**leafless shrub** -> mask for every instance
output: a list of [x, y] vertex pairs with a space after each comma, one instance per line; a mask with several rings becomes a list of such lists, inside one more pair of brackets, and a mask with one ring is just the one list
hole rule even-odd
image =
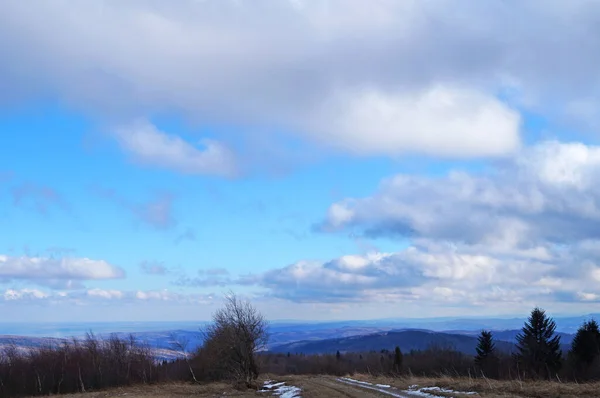
[[267, 322], [263, 316], [250, 302], [241, 300], [231, 293], [226, 299], [225, 306], [213, 314], [213, 323], [204, 330], [205, 342], [202, 349], [199, 353], [199, 357], [204, 358], [206, 363], [211, 365], [211, 370], [214, 379], [227, 378], [238, 384], [242, 383], [247, 387], [254, 387], [254, 382], [259, 374], [259, 369], [256, 356], [257, 351], [265, 347], [268, 341]]
[[30, 350], [26, 353], [20, 352], [16, 346], [10, 346], [5, 349], [0, 358], [0, 397], [10, 397], [58, 394], [96, 390], [119, 386], [144, 383], [152, 383], [160, 381], [162, 368], [155, 360], [149, 347], [138, 343], [131, 337], [127, 340], [112, 336], [107, 340], [100, 340], [90, 333], [83, 341], [75, 339], [57, 344], [49, 344]]

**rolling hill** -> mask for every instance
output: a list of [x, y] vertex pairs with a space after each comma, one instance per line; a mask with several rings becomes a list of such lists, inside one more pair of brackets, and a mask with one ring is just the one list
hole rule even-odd
[[[428, 331], [424, 330], [401, 330], [397, 331], [383, 332], [366, 335], [310, 341], [300, 341], [279, 345], [271, 348], [270, 352], [314, 354], [325, 354], [339, 352], [362, 352], [385, 349], [392, 350], [398, 345], [403, 352], [414, 350], [424, 350], [431, 347], [451, 348], [470, 355], [474, 355], [477, 342], [477, 338], [473, 336]], [[515, 346], [511, 343], [504, 341], [497, 341], [497, 348], [502, 351], [511, 352]]]

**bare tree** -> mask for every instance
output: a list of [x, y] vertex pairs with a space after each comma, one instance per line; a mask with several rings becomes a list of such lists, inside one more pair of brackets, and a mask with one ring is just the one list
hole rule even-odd
[[235, 294], [230, 294], [226, 297], [224, 307], [215, 312], [213, 316], [213, 323], [204, 330], [205, 338], [204, 348], [220, 365], [220, 369], [226, 376], [231, 378], [239, 384], [244, 383], [246, 387], [253, 387], [259, 372], [256, 356], [257, 351], [265, 348], [268, 341], [267, 322], [263, 316], [249, 301], [240, 300]]
[[188, 368], [191, 376], [194, 382], [199, 383], [198, 379], [197, 379], [190, 360], [190, 355], [187, 350], [189, 343], [190, 339], [185, 337], [178, 338], [175, 332], [170, 334], [171, 341], [171, 345], [180, 352], [181, 356], [185, 361]]

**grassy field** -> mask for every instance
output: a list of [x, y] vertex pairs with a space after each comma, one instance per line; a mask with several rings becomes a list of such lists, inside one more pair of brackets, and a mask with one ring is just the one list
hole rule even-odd
[[[337, 377], [323, 376], [309, 376], [263, 377], [261, 383], [268, 379], [284, 382], [288, 385], [302, 388], [301, 396], [305, 398], [367, 398], [393, 396], [404, 396], [408, 398], [415, 395], [406, 394], [402, 391], [427, 387], [438, 387], [455, 392], [427, 391], [431, 395], [441, 397], [476, 397], [495, 398], [526, 397], [541, 398], [600, 397], [600, 383], [577, 384], [573, 383], [548, 382], [494, 381], [496, 380], [443, 377], [433, 378], [405, 377], [401, 378], [375, 377], [368, 375], [354, 375], [351, 379], [371, 383], [372, 388], [341, 382]], [[214, 383], [202, 385], [176, 383], [147, 386], [130, 387], [101, 392], [93, 392], [67, 395], [71, 398], [126, 397], [131, 398], [154, 397], [255, 397], [269, 397], [275, 395], [271, 392], [237, 391], [226, 383]], [[390, 387], [380, 389], [385, 391], [377, 391], [375, 387], [378, 384]], [[463, 393], [472, 392], [468, 395]]]
[[[412, 377], [393, 378], [387, 377], [375, 377], [368, 375], [354, 375], [353, 379], [365, 381], [376, 384], [385, 384], [405, 390], [414, 385], [425, 387], [435, 386], [456, 391], [477, 392], [479, 396], [488, 398], [509, 397], [553, 398], [580, 397], [600, 397], [600, 383], [562, 383], [558, 381], [521, 381], [517, 380], [509, 381], [502, 381], [487, 379], [481, 379], [445, 377], [432, 378]], [[435, 393], [440, 396], [451, 397], [462, 395]]]

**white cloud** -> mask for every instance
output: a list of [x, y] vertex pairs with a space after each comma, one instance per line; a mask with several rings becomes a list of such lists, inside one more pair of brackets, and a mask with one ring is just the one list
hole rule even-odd
[[600, 173], [597, 167], [600, 163], [600, 147], [571, 143], [545, 142], [523, 150], [513, 160], [499, 164], [496, 168], [480, 173], [453, 172], [441, 177], [429, 177], [398, 175], [384, 181], [377, 192], [370, 197], [346, 199], [331, 206], [322, 228], [326, 230], [354, 229], [372, 236], [385, 235], [472, 242], [504, 243], [508, 245], [523, 244], [529, 245], [538, 241], [556, 241], [564, 243], [600, 238]]
[[123, 292], [116, 290], [106, 290], [95, 288], [97, 289], [92, 289], [87, 291], [87, 294], [89, 297], [107, 299], [122, 299], [124, 295]]
[[[595, 20], [600, 8], [594, 0], [549, 3], [541, 0], [509, 1], [412, 1], [381, 0], [367, 4], [360, 0], [243, 2], [228, 0], [162, 2], [74, 1], [36, 2], [34, 6], [20, 0], [3, 1], [0, 10], [0, 51], [12, 61], [0, 66], [5, 101], [52, 93], [76, 106], [115, 121], [161, 113], [184, 115], [197, 124], [236, 126], [222, 135], [289, 131], [307, 139], [360, 154], [392, 154], [414, 151], [443, 156], [485, 156], [510, 154], [519, 144], [518, 115], [498, 99], [511, 92], [510, 102], [555, 120], [599, 119], [592, 111], [600, 90], [600, 36]], [[222, 144], [211, 144], [204, 150], [154, 130], [142, 128], [160, 146], [142, 145], [131, 136], [121, 143], [138, 161], [193, 173], [230, 171], [222, 159]]]
[[178, 295], [171, 293], [166, 290], [161, 291], [152, 291], [146, 292], [142, 291], [138, 291], [135, 293], [135, 297], [140, 300], [164, 300], [166, 301], [176, 299], [178, 298]]
[[158, 130], [155, 126], [144, 120], [139, 120], [129, 125], [123, 126], [116, 129], [114, 135], [123, 150], [130, 154], [135, 161], [143, 164], [172, 169], [179, 172], [191, 174], [210, 174], [226, 176], [233, 176], [236, 172], [236, 167], [233, 155], [228, 149], [218, 142], [211, 140], [204, 140], [200, 143], [204, 148], [199, 148], [185, 141], [178, 136], [167, 134]]
[[75, 282], [80, 281], [91, 280], [115, 279], [124, 277], [125, 273], [122, 269], [107, 262], [102, 260], [94, 260], [86, 258], [72, 258], [68, 257], [60, 258], [28, 257], [29, 256], [13, 257], [5, 255], [0, 255], [0, 278], [7, 280], [17, 280], [28, 281], [49, 286], [55, 286], [68, 287]]
[[546, 255], [541, 259], [537, 250], [523, 250], [485, 245], [467, 245], [421, 240], [404, 250], [394, 253], [373, 253], [366, 255], [345, 256], [326, 262], [300, 262], [247, 279], [246, 283], [262, 286], [274, 297], [305, 303], [334, 302], [344, 303], [361, 302], [381, 303], [388, 302], [417, 302], [424, 307], [436, 307], [450, 304], [468, 307], [477, 306], [488, 309], [500, 303], [513, 303], [524, 307], [542, 302], [549, 304], [565, 302], [593, 301], [600, 296], [600, 287], [590, 278], [587, 263], [591, 258], [577, 245], [565, 251], [548, 244], [544, 249]]
[[111, 289], [103, 289], [97, 288], [85, 290], [71, 291], [44, 291], [36, 289], [25, 288], [21, 289], [7, 289], [2, 296], [5, 302], [22, 302], [35, 300], [36, 302], [57, 304], [66, 303], [70, 303], [80, 305], [91, 305], [100, 303], [113, 304], [131, 304], [156, 301], [167, 302], [174, 304], [210, 303], [214, 299], [213, 295], [207, 294], [185, 294], [173, 292], [167, 290], [133, 291], [127, 291]]
[[376, 90], [365, 90], [358, 92], [343, 92], [324, 104], [317, 117], [308, 119], [307, 131], [313, 132], [318, 140], [356, 154], [380, 154], [393, 156], [405, 152], [410, 152], [455, 157], [497, 156], [509, 154], [517, 150], [520, 145], [520, 115], [495, 98], [475, 91], [456, 87], [437, 86], [415, 93], [387, 93]]
[[523, 149], [511, 159], [500, 162], [490, 168], [471, 173], [454, 171], [439, 177], [398, 175], [384, 181], [374, 194], [361, 198], [350, 198], [332, 204], [321, 228], [327, 231], [349, 231], [371, 237], [385, 237], [409, 243], [409, 247], [394, 253], [373, 253], [366, 255], [347, 255], [325, 262], [301, 261], [286, 267], [243, 279], [238, 282], [263, 286], [276, 297], [302, 302], [353, 302], [363, 300], [388, 300], [415, 301], [437, 305], [490, 306], [496, 302], [529, 304], [591, 302], [600, 297], [600, 252], [597, 247], [600, 240], [600, 147], [550, 141]]
[[17, 290], [13, 289], [7, 289], [4, 293], [4, 300], [8, 301], [21, 300], [29, 300], [44, 299], [50, 296], [48, 294], [36, 289], [21, 289]]
[[581, 299], [583, 301], [599, 301], [600, 299], [600, 294], [592, 293], [579, 292], [578, 295]]

